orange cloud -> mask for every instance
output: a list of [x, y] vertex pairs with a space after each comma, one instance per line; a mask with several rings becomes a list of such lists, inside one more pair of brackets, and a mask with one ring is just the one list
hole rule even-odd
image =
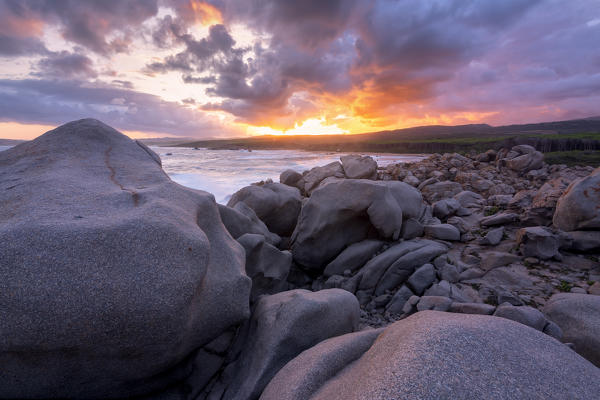
[[221, 13], [219, 9], [212, 5], [205, 2], [201, 1], [190, 0], [190, 7], [194, 13], [196, 22], [206, 26], [210, 25], [219, 24], [223, 23], [223, 18]]

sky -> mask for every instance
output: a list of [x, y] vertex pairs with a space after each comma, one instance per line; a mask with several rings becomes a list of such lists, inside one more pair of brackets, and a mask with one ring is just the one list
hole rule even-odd
[[68, 121], [88, 117], [97, 118], [134, 137], [181, 136], [199, 138], [215, 138], [267, 134], [349, 134], [435, 124], [452, 125], [474, 123], [498, 125], [570, 119], [600, 115], [600, 0], [222, 0], [0, 0], [0, 138], [31, 138]]

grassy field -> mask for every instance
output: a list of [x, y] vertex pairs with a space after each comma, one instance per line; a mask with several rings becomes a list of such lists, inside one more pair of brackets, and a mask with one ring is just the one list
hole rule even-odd
[[577, 165], [589, 165], [595, 167], [600, 167], [600, 151], [565, 151], [563, 152], [555, 152], [545, 153], [545, 161], [549, 164], [565, 164], [570, 166]]

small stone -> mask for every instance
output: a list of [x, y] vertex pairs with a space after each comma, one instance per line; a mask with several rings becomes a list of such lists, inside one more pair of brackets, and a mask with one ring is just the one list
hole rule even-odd
[[452, 303], [452, 300], [449, 298], [441, 296], [422, 296], [420, 300], [417, 305], [417, 310], [420, 311], [428, 310], [441, 311], [447, 311]]
[[570, 291], [572, 293], [587, 294], [587, 291], [584, 289], [583, 288], [574, 286], [574, 287], [571, 288]]
[[543, 333], [547, 334], [547, 335], [551, 336], [560, 341], [562, 338], [563, 332], [562, 334], [562, 329], [555, 323], [551, 321], [548, 321], [546, 325], [543, 329]]
[[525, 306], [516, 307], [511, 305], [499, 305], [493, 315], [496, 316], [513, 320], [531, 327], [537, 330], [542, 331], [548, 322], [542, 313], [533, 307]]
[[417, 295], [421, 295], [435, 280], [436, 274], [433, 265], [429, 264], [425, 264], [416, 270], [408, 279], [407, 284]]
[[504, 227], [501, 227], [490, 230], [486, 235], [480, 242], [480, 244], [494, 246], [500, 243], [503, 237], [504, 233]]
[[594, 295], [600, 295], [600, 282], [595, 282], [594, 284], [589, 287], [588, 292], [589, 294]]
[[448, 224], [437, 224], [433, 225], [428, 225], [424, 227], [425, 234], [431, 237], [442, 240], [455, 241], [460, 240], [460, 233], [458, 229], [452, 225]]
[[539, 259], [535, 257], [526, 257], [524, 260], [525, 263], [531, 265], [537, 265], [539, 263]]
[[450, 307], [448, 311], [453, 313], [476, 314], [487, 315], [491, 315], [495, 312], [496, 307], [492, 305], [481, 303], [462, 303], [454, 302]]
[[457, 282], [459, 279], [459, 272], [456, 266], [447, 263], [441, 268], [439, 276], [440, 275], [440, 280], [445, 280], [451, 283]]

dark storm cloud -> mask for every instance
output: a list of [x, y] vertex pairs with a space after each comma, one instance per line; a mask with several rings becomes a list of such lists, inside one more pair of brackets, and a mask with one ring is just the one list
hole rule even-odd
[[72, 120], [88, 117], [97, 118], [120, 129], [163, 133], [192, 136], [219, 136], [230, 133], [215, 121], [208, 120], [201, 112], [182, 107], [179, 103], [165, 101], [156, 96], [106, 85], [93, 85], [78, 81], [27, 80], [0, 80], [0, 120], [26, 123], [59, 124]]
[[354, 0], [305, 0], [301, 1], [269, 0], [252, 0], [244, 1], [227, 0], [214, 2], [222, 9], [227, 21], [236, 22], [242, 22], [259, 32], [275, 34], [275, 40], [291, 45], [313, 49], [326, 44], [339, 37], [348, 28], [348, 24], [360, 5], [360, 1]]
[[90, 58], [82, 54], [72, 53], [65, 51], [55, 53], [43, 59], [38, 63], [37, 67], [39, 71], [37, 74], [41, 76], [57, 77], [62, 78], [93, 78], [98, 75], [94, 69], [92, 61]]
[[0, 33], [0, 57], [28, 55], [41, 54], [47, 54], [48, 51], [42, 41], [37, 38], [31, 37], [17, 37]]
[[[177, 54], [166, 57], [162, 62], [155, 62], [147, 65], [147, 70], [152, 73], [165, 73], [169, 71], [180, 71], [184, 72], [201, 71], [207, 68], [214, 57], [219, 56], [225, 57], [243, 53], [243, 50], [233, 50], [235, 42], [227, 30], [225, 26], [218, 24], [210, 26], [208, 36], [199, 40], [195, 39], [192, 35], [183, 30], [179, 30], [180, 25], [169, 23], [170, 35], [161, 33], [159, 38], [154, 37], [154, 42], [165, 43], [170, 40], [186, 45], [185, 49]], [[164, 30], [164, 19], [159, 29]], [[170, 16], [167, 21], [171, 21]], [[194, 83], [192, 80], [188, 83]]]
[[[67, 40], [85, 47], [94, 52], [105, 55], [115, 52], [122, 52], [127, 50], [129, 39], [135, 31], [131, 30], [158, 12], [158, 0], [88, 0], [84, 1], [76, 0], [3, 0], [0, 4], [0, 23], [15, 23], [15, 21], [22, 21], [29, 22], [37, 20], [58, 25], [63, 36]], [[115, 37], [107, 39], [112, 33]]]

